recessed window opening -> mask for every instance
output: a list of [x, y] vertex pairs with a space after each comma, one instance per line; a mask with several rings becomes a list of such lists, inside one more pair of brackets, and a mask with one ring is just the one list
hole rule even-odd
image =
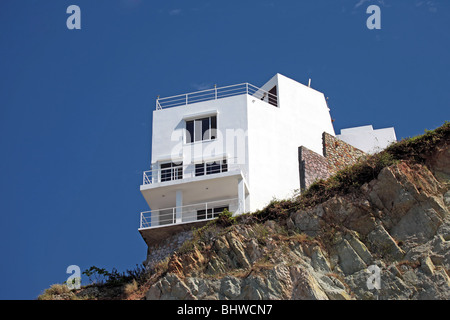
[[190, 143], [200, 141], [212, 140], [216, 139], [217, 135], [217, 116], [208, 117], [192, 120], [186, 121], [186, 143]]
[[168, 162], [170, 163], [163, 163], [160, 165], [161, 177], [161, 182], [176, 180], [184, 178], [183, 177], [183, 175], [182, 162], [178, 163]]
[[226, 159], [222, 159], [224, 160], [219, 160], [210, 162], [206, 162], [200, 163], [195, 165], [195, 176], [199, 176], [219, 173], [223, 172], [227, 172], [228, 168]]
[[201, 220], [214, 218], [218, 217], [219, 214], [225, 210], [229, 210], [229, 206], [224, 206], [220, 207], [212, 208], [205, 210], [197, 210], [197, 220]]

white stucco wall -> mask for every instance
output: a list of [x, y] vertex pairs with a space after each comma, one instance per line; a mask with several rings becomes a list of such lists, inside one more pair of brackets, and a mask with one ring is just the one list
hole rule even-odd
[[250, 207], [252, 211], [262, 208], [273, 198], [284, 199], [290, 197], [296, 189], [300, 188], [299, 176], [298, 147], [302, 145], [322, 155], [322, 135], [324, 131], [334, 135], [334, 131], [325, 98], [323, 94], [282, 75], [277, 74], [262, 87], [265, 90], [269, 90], [276, 84], [278, 91], [278, 108], [253, 98], [248, 98], [249, 157]]
[[[202, 102], [159, 110], [153, 111], [152, 158], [152, 165], [154, 166], [159, 162], [174, 160], [182, 160], [184, 165], [211, 159], [215, 157], [219, 158], [226, 154], [232, 158], [239, 156], [241, 163], [248, 163], [247, 154], [233, 152], [227, 145], [227, 134], [229, 139], [229, 144], [234, 134], [241, 136], [247, 131], [246, 95], [236, 96]], [[213, 114], [217, 114], [217, 139], [209, 141], [202, 141], [191, 143], [185, 143], [185, 119], [190, 117], [195, 118], [205, 117]], [[239, 139], [235, 139], [237, 144]]]
[[340, 134], [335, 136], [343, 141], [348, 143], [357, 148], [367, 153], [372, 154], [380, 151], [387, 147], [390, 143], [396, 142], [396, 136], [395, 131], [393, 127], [374, 130], [371, 125], [342, 129]]

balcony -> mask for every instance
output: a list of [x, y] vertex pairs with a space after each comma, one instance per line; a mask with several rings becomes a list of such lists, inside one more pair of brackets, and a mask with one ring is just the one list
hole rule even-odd
[[245, 166], [240, 164], [228, 164], [225, 162], [210, 162], [212, 163], [201, 164], [204, 166], [194, 165], [196, 164], [174, 166], [166, 168], [144, 171], [142, 185], [163, 184], [169, 182], [185, 182], [193, 179], [198, 180], [210, 178], [214, 178], [217, 174], [229, 172], [241, 172], [246, 178], [245, 170]]
[[156, 110], [160, 110], [167, 108], [181, 106], [204, 101], [215, 100], [228, 97], [245, 94], [252, 96], [260, 100], [265, 101], [270, 104], [276, 106], [278, 105], [278, 101], [275, 87], [268, 92], [249, 83], [242, 83], [234, 85], [222, 87], [216, 87], [210, 89], [163, 98], [157, 98], [156, 103]]
[[[146, 171], [143, 174], [143, 183], [140, 187], [141, 193], [152, 211], [161, 213], [161, 226], [169, 224], [173, 224], [173, 212], [166, 209], [187, 204], [206, 203], [220, 199], [231, 199], [241, 197], [245, 197], [249, 192], [246, 165], [225, 163], [223, 160], [215, 162], [175, 166]], [[188, 216], [184, 215], [182, 220], [177, 219], [177, 223], [189, 221]], [[150, 226], [146, 222], [144, 214], [143, 226]], [[242, 192], [239, 196], [239, 184], [242, 188]], [[180, 198], [180, 203], [177, 202], [177, 193]], [[151, 224], [151, 226], [155, 226], [155, 218]]]
[[202, 203], [190, 204], [177, 207], [172, 207], [142, 212], [140, 214], [140, 224], [139, 231], [147, 244], [154, 244], [165, 239], [172, 234], [188, 229], [192, 227], [192, 223], [196, 223], [200, 226], [211, 220], [217, 218], [219, 214], [225, 210], [238, 214], [243, 212], [242, 205], [238, 198], [232, 198], [221, 200], [211, 201]]
[[143, 229], [155, 228], [164, 226], [165, 227], [176, 224], [206, 221], [214, 219], [225, 209], [232, 212], [236, 212], [240, 211], [240, 207], [238, 198], [233, 198], [231, 199], [219, 200], [196, 204], [192, 204], [181, 206], [141, 212], [140, 217], [140, 230]]

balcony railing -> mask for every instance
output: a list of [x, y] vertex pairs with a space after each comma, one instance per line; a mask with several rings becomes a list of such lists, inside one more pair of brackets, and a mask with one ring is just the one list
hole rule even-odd
[[249, 83], [243, 83], [234, 85], [210, 89], [163, 98], [157, 98], [156, 103], [156, 109], [159, 110], [166, 108], [180, 106], [200, 102], [219, 99], [238, 95], [247, 94], [276, 106], [277, 106], [277, 96], [259, 88]]
[[198, 177], [207, 176], [220, 173], [226, 172], [230, 172], [241, 171], [246, 179], [246, 177], [244, 165], [238, 164], [225, 164], [220, 162], [216, 164], [209, 166], [204, 166], [201, 170], [193, 164], [189, 165], [180, 166], [176, 166], [168, 168], [159, 169], [144, 171], [143, 174], [143, 185], [153, 184], [155, 183], [171, 181], [180, 180], [193, 177]]
[[140, 217], [140, 229], [151, 228], [174, 225], [184, 223], [205, 221], [215, 219], [223, 210], [227, 209], [228, 211], [236, 213], [241, 211], [240, 204], [238, 198], [231, 198], [233, 199], [228, 199], [195, 204], [186, 205], [178, 207], [174, 207], [149, 211], [141, 212]]

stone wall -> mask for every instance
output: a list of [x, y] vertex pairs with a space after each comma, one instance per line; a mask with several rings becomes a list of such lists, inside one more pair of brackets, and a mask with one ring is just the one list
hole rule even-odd
[[356, 163], [362, 158], [364, 158], [366, 154], [362, 151], [343, 141], [325, 132], [324, 132], [322, 136], [323, 146], [323, 153], [328, 162], [328, 167], [331, 175], [344, 168], [348, 166], [352, 165]]
[[157, 244], [148, 247], [147, 252], [147, 258], [144, 264], [148, 267], [152, 267], [156, 264], [172, 254], [179, 249], [184, 242], [192, 239], [192, 230], [188, 230], [186, 231], [181, 231], [174, 234], [163, 241]]
[[340, 170], [346, 167], [354, 164], [365, 157], [366, 154], [362, 151], [335, 137], [329, 134], [324, 132], [322, 136], [323, 150], [323, 156], [303, 146], [299, 146], [299, 164], [300, 188], [302, 191], [307, 189], [314, 181], [321, 179], [326, 179]]
[[299, 147], [299, 157], [300, 189], [304, 190], [310, 186], [314, 181], [321, 179], [325, 179], [329, 177], [329, 173], [328, 162], [326, 158], [321, 155], [314, 152], [303, 146]]

